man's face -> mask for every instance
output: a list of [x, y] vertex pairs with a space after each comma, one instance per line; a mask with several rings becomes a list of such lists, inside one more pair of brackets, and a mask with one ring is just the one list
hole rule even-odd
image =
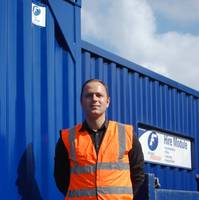
[[105, 112], [109, 105], [110, 99], [107, 95], [106, 89], [105, 89], [104, 85], [99, 82], [93, 81], [88, 83], [87, 83], [84, 88], [81, 99], [82, 108], [83, 108], [86, 118], [88, 117], [91, 119], [96, 119], [101, 116], [105, 115]]

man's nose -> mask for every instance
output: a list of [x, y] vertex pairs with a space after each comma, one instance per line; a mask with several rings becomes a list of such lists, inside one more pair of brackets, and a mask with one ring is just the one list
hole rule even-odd
[[92, 99], [94, 101], [96, 101], [98, 98], [96, 94], [93, 94]]

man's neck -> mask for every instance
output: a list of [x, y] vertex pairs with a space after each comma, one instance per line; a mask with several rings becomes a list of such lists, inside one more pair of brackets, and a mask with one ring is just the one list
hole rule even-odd
[[94, 131], [96, 131], [101, 128], [105, 121], [105, 116], [101, 116], [103, 117], [100, 117], [94, 120], [92, 119], [86, 118], [86, 121], [88, 125], [90, 128], [91, 129]]

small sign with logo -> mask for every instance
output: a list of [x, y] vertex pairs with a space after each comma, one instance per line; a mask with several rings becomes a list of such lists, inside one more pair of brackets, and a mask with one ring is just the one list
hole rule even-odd
[[145, 161], [147, 161], [153, 163], [161, 164], [165, 165], [178, 167], [191, 169], [192, 168], [191, 149], [191, 140], [187, 138], [182, 137], [168, 133], [163, 132], [155, 130], [147, 129], [143, 128], [139, 128], [138, 130], [139, 136], [139, 140], [142, 146]]
[[46, 7], [37, 5], [33, 3], [32, 4], [32, 23], [38, 26], [45, 27], [46, 25]]

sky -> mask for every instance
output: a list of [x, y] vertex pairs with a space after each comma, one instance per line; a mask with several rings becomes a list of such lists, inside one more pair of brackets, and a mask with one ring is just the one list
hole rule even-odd
[[82, 0], [82, 6], [81, 13], [82, 39], [135, 63], [158, 73], [194, 89], [199, 91], [199, 0]]

